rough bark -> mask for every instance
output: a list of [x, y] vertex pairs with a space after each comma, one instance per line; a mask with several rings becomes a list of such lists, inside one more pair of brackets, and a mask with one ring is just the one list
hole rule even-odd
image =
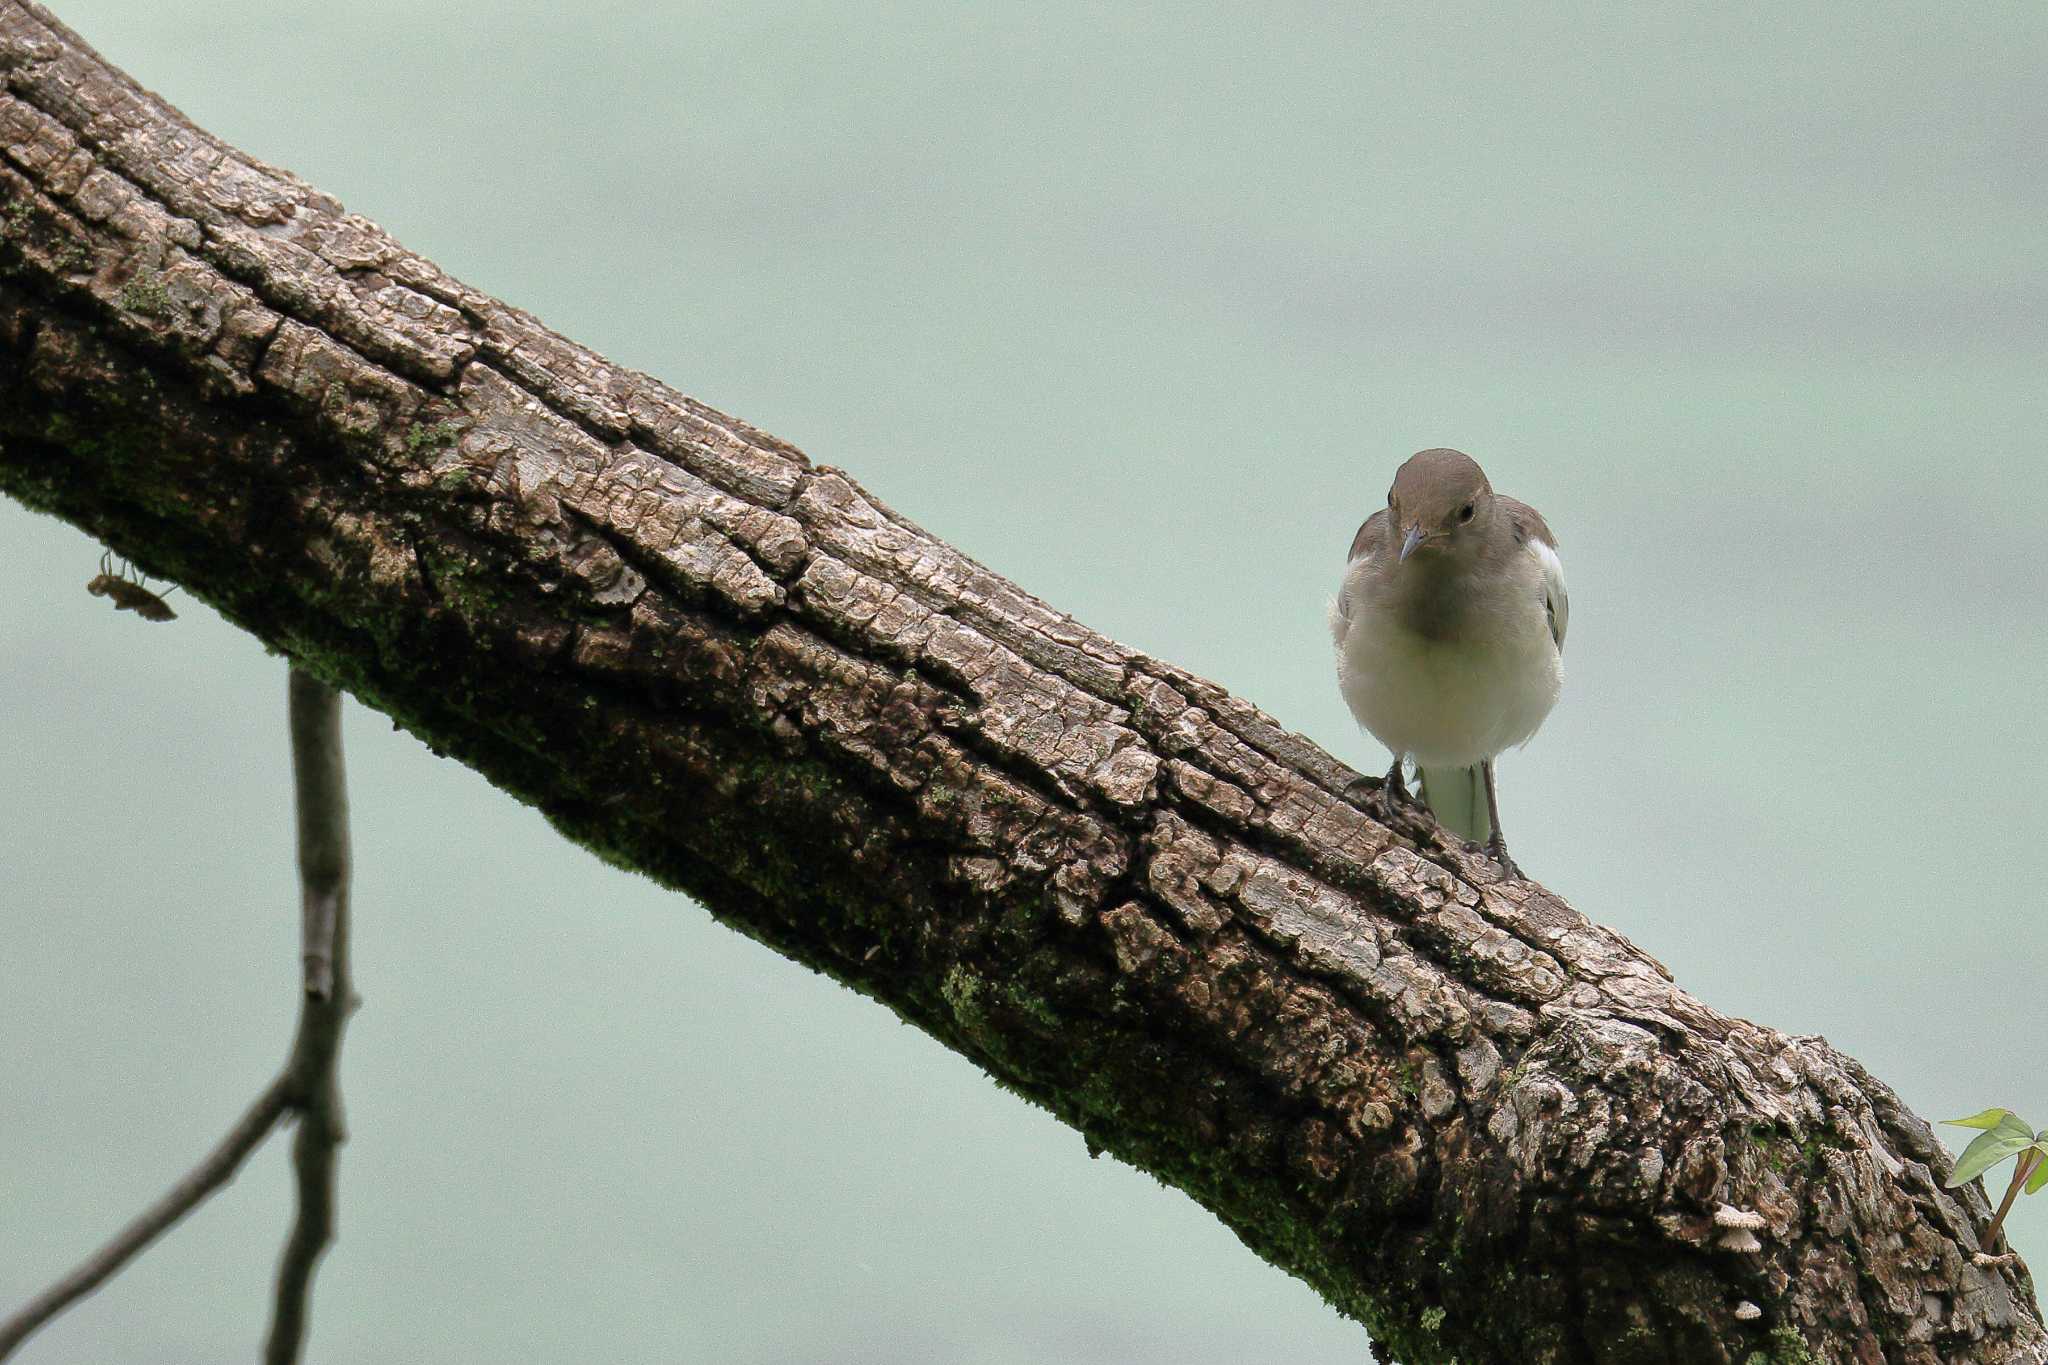
[[0, 0], [0, 489], [82, 527], [543, 811], [574, 841], [693, 895], [730, 925], [876, 998], [1120, 1157], [1178, 1186], [1368, 1329], [1384, 1353], [1412, 1362], [2041, 1361], [2048, 1349], [2024, 1267], [1973, 1265], [1983, 1195], [1943, 1191], [1944, 1150], [1889, 1090], [1828, 1045], [1720, 1015], [1679, 989], [1656, 962], [1534, 884], [1508, 882], [1428, 829], [1380, 825], [1343, 797], [1353, 772], [1218, 687], [1092, 633], [935, 539], [791, 447], [554, 335], [529, 316], [456, 282], [323, 194], [199, 131], [32, 5]]

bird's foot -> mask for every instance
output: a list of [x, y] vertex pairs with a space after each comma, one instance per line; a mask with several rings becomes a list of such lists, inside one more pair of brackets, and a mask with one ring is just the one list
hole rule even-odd
[[[1382, 823], [1391, 824], [1402, 809], [1415, 805], [1415, 797], [1409, 792], [1398, 760], [1381, 781], [1377, 790], [1366, 792], [1359, 803], [1378, 815]], [[1355, 788], [1370, 780], [1361, 776], [1351, 784]]]
[[1508, 853], [1504, 840], [1497, 831], [1485, 846], [1485, 851], [1489, 854], [1500, 868], [1507, 879], [1514, 880], [1527, 880], [1526, 876]]
[[1391, 818], [1391, 807], [1384, 787], [1371, 785], [1375, 779], [1361, 774], [1353, 779], [1345, 786], [1343, 798], [1385, 823]]

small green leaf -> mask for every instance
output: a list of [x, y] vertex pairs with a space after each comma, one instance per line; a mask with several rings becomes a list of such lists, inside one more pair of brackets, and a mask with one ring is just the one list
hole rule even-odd
[[1950, 1188], [1955, 1188], [1980, 1175], [1991, 1167], [2033, 1144], [2032, 1133], [2019, 1134], [1996, 1130], [1983, 1133], [1966, 1148], [1945, 1184]]
[[2019, 1152], [2015, 1181], [2025, 1181], [2031, 1191], [2048, 1182], [2048, 1141], [2039, 1137]]
[[2012, 1111], [1999, 1107], [1986, 1109], [1969, 1117], [1942, 1121], [1947, 1125], [1989, 1130], [1997, 1127], [2000, 1121]]
[[[1972, 1141], [1960, 1156], [1945, 1184], [1947, 1188], [1956, 1188], [1966, 1183], [1990, 1164], [1996, 1158], [1987, 1154], [1998, 1141], [1996, 1133], [1984, 1132]], [[1966, 1165], [1971, 1168], [1968, 1174], [1964, 1173]]]

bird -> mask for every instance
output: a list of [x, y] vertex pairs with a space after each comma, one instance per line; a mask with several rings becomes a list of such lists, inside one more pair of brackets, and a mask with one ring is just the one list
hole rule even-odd
[[1379, 793], [1380, 812], [1388, 819], [1411, 798], [1403, 778], [1403, 764], [1412, 759], [1419, 775], [1422, 801], [1446, 829], [1486, 849], [1508, 877], [1522, 878], [1501, 831], [1495, 775], [1496, 757], [1534, 736], [1559, 698], [1569, 602], [1555, 538], [1541, 514], [1525, 503], [1495, 492], [1479, 464], [1463, 452], [1440, 447], [1417, 452], [1397, 469], [1385, 506], [1365, 519], [1352, 541], [1338, 594], [1328, 610], [1340, 692], [1358, 723], [1391, 751], [1394, 760]]

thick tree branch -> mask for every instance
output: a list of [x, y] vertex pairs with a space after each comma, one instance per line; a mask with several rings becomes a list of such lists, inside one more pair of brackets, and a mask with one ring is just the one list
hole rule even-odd
[[1973, 1266], [1984, 1198], [1940, 1188], [1948, 1157], [1892, 1093], [1828, 1045], [1716, 1014], [1622, 938], [1417, 827], [1385, 828], [1342, 798], [1352, 772], [1222, 689], [1090, 632], [930, 536], [792, 448], [553, 335], [529, 316], [464, 286], [315, 190], [214, 140], [110, 67], [33, 5], [0, 0], [0, 489], [80, 525], [530, 803], [595, 852], [691, 892], [727, 923], [875, 997], [1117, 1154], [1190, 1192], [1265, 1257], [1305, 1278], [1404, 1361], [2042, 1361], [2047, 1348], [2024, 1268]]

